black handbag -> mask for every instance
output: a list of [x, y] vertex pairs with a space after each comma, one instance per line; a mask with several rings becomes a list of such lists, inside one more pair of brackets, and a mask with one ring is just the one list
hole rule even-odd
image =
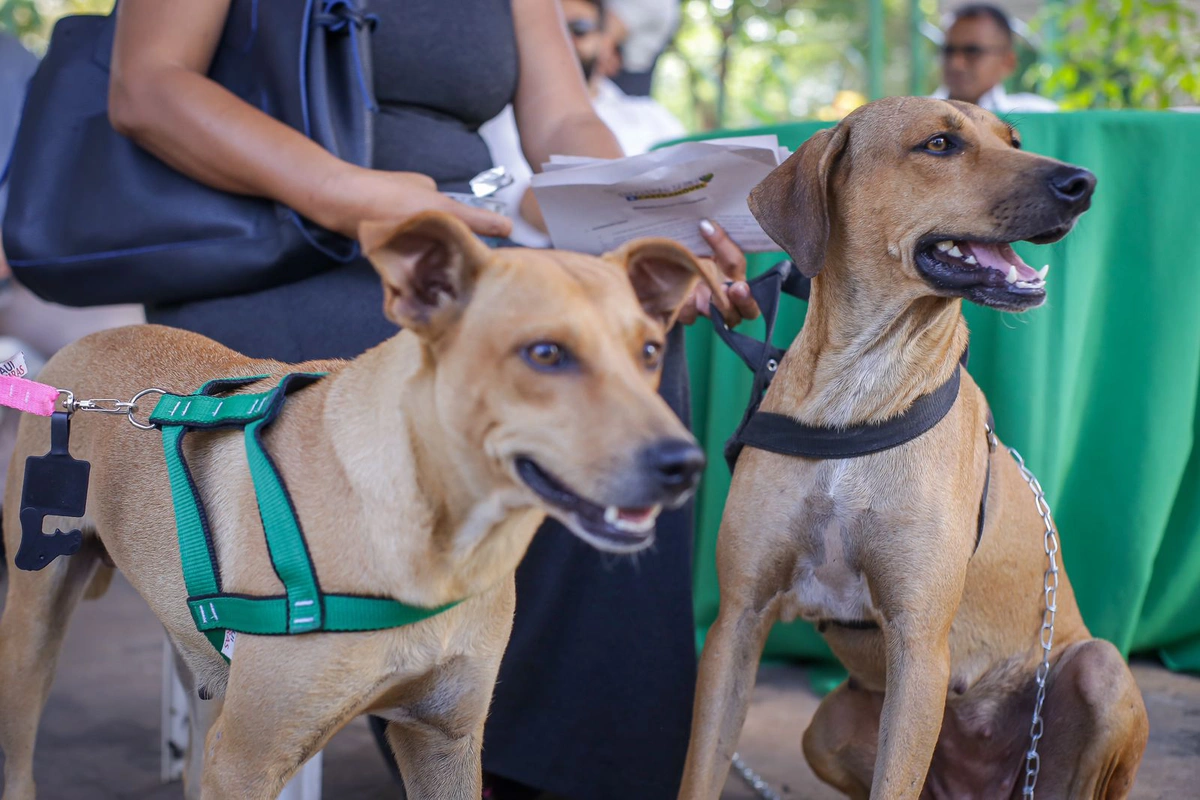
[[[165, 304], [250, 292], [294, 281], [358, 257], [355, 241], [322, 228], [276, 202], [222, 192], [191, 180], [113, 130], [108, 119], [107, 102], [115, 13], [109, 16], [72, 16], [57, 22], [46, 57], [31, 82], [10, 163], [10, 195], [3, 222], [3, 244], [15, 277], [43, 299], [78, 306], [124, 303]], [[363, 12], [363, 3], [346, 0], [234, 0], [208, 76], [242, 99], [305, 134], [337, 157], [360, 166], [371, 166], [374, 111], [369, 41], [374, 19]]]

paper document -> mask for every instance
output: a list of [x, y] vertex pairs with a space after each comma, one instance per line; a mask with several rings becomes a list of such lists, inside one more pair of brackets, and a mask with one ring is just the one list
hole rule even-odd
[[676, 240], [699, 255], [712, 255], [698, 230], [700, 220], [709, 219], [719, 223], [745, 252], [775, 251], [779, 249], [762, 230], [747, 208], [748, 193], [789, 154], [774, 135], [680, 143], [641, 155], [617, 159], [597, 159], [574, 156], [554, 156], [531, 181], [554, 247], [594, 254], [608, 252], [637, 237], [660, 236]]

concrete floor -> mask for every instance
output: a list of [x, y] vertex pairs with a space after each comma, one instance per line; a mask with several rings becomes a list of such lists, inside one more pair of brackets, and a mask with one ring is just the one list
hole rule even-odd
[[[58, 667], [57, 679], [41, 724], [35, 768], [41, 800], [177, 800], [182, 797], [181, 785], [159, 783], [161, 630], [150, 611], [127, 583], [118, 578], [102, 601], [84, 603], [74, 617]], [[786, 666], [763, 667], [740, 749], [748, 764], [764, 776], [783, 797], [807, 800], [833, 800], [841, 796], [818, 782], [809, 770], [798, 748], [801, 734], [817, 703], [801, 668]], [[1134, 665], [1151, 717], [1151, 738], [1132, 797], [1138, 800], [1200, 798], [1200, 678], [1172, 674], [1148, 662]], [[333, 799], [380, 800], [398, 797], [364, 721], [358, 720], [334, 737], [324, 754], [324, 797]], [[755, 796], [737, 777], [731, 777], [722, 800], [751, 800]]]

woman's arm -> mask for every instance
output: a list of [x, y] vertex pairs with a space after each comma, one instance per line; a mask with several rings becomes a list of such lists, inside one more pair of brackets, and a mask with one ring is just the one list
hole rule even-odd
[[523, 151], [528, 162], [536, 172], [551, 154], [578, 155], [615, 159], [624, 155], [615, 137], [594, 112], [579, 65], [568, 36], [558, 3], [553, 0], [513, 0], [512, 4], [519, 56], [519, 81], [513, 105]]
[[340, 160], [297, 131], [246, 103], [206, 76], [225, 23], [231, 0], [120, 0], [110, 82], [109, 113], [113, 127], [178, 170], [220, 190], [275, 199], [329, 229], [355, 237], [360, 221], [398, 219], [425, 209], [438, 208], [457, 214], [478, 233], [507, 236], [511, 224], [503, 216], [466, 206], [440, 195], [428, 176], [365, 169]]

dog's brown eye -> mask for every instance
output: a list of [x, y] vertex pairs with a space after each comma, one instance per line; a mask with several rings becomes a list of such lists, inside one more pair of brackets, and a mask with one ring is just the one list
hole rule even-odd
[[525, 357], [533, 366], [543, 368], [552, 368], [562, 366], [567, 358], [566, 350], [559, 345], [551, 342], [539, 342], [528, 346], [524, 352]]
[[659, 364], [661, 360], [662, 350], [662, 346], [654, 342], [647, 342], [643, 348], [642, 354], [644, 362], [648, 368], [656, 368]]
[[925, 149], [934, 152], [947, 152], [951, 147], [951, 142], [944, 136], [936, 136], [926, 142]]

